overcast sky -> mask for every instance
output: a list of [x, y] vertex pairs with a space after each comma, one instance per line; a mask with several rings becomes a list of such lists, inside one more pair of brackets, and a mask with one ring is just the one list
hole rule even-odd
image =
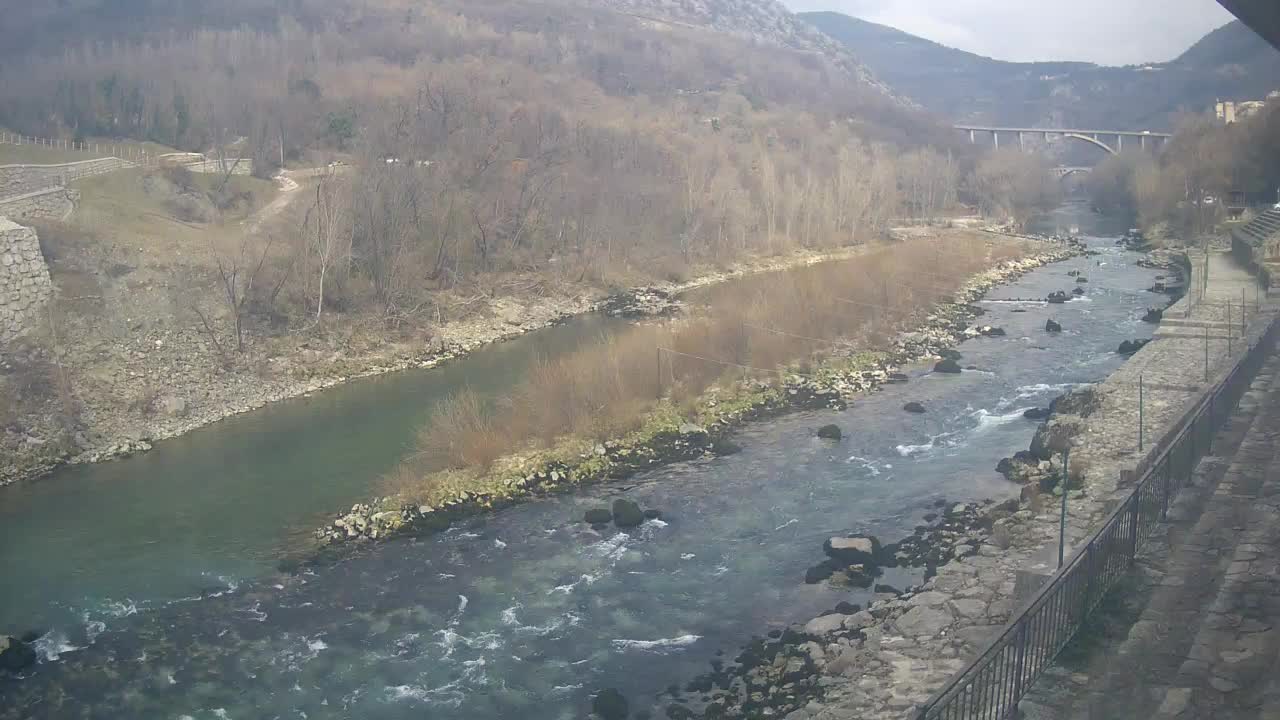
[[783, 4], [796, 11], [832, 10], [900, 29], [944, 44], [987, 56], [1014, 61], [1049, 60], [1079, 60], [1116, 65], [1171, 60], [1211, 30], [1234, 19], [1214, 0], [782, 0]]

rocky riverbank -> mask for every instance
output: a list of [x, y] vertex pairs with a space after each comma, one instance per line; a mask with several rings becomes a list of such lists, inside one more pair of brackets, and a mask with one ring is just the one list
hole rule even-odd
[[370, 330], [365, 338], [334, 343], [300, 337], [264, 338], [246, 335], [244, 353], [235, 367], [225, 367], [206, 332], [196, 326], [176, 327], [137, 318], [125, 337], [104, 339], [91, 327], [65, 326], [59, 350], [53, 354], [38, 346], [15, 345], [0, 352], [0, 373], [19, 373], [24, 368], [41, 368], [34, 374], [47, 375], [56, 367], [67, 373], [69, 398], [75, 417], [69, 430], [65, 403], [53, 402], [37, 414], [9, 419], [0, 432], [0, 486], [46, 474], [61, 465], [107, 461], [150, 450], [154, 443], [275, 402], [314, 393], [351, 380], [414, 368], [430, 368], [463, 356], [487, 344], [504, 341], [596, 310], [624, 317], [663, 316], [678, 311], [680, 293], [755, 274], [787, 270], [857, 256], [876, 246], [859, 246], [827, 252], [799, 252], [784, 256], [752, 259], [726, 269], [699, 273], [694, 279], [632, 289], [612, 294], [588, 288], [565, 288], [537, 298], [493, 297], [472, 311], [469, 318], [435, 327], [429, 342], [396, 340], [385, 330]]
[[658, 465], [710, 454], [733, 452], [729, 434], [744, 422], [792, 411], [822, 407], [842, 408], [853, 396], [905, 378], [897, 371], [905, 366], [938, 359], [963, 340], [996, 331], [971, 324], [983, 311], [971, 304], [991, 288], [1041, 266], [1081, 253], [1079, 246], [1052, 245], [1032, 257], [1005, 262], [972, 278], [950, 303], [940, 304], [918, 319], [917, 329], [904, 333], [886, 350], [835, 355], [810, 374], [787, 373], [775, 383], [752, 380], [707, 392], [691, 418], [664, 404], [654, 411], [640, 429], [620, 439], [603, 443], [569, 442], [556, 450], [505, 459], [485, 474], [442, 473], [436, 485], [442, 489], [430, 504], [410, 503], [390, 497], [356, 505], [316, 533], [323, 545], [387, 538], [430, 531], [446, 526], [455, 518], [500, 507], [528, 498], [606, 479], [622, 478]]
[[[950, 557], [930, 570], [929, 563], [898, 558], [899, 553], [873, 552], [869, 558], [842, 554], [841, 548], [865, 540], [865, 547], [873, 548], [872, 538], [833, 538], [824, 545], [827, 562], [859, 561], [861, 572], [871, 563], [916, 562], [926, 567], [923, 581], [899, 594], [881, 587], [868, 608], [845, 604], [819, 617], [753, 641], [749, 648], [763, 648], [764, 662], [741, 663], [723, 673], [714, 665], [711, 687], [699, 680], [674, 695], [665, 712], [671, 718], [718, 718], [783, 717], [789, 720], [885, 720], [909, 716], [1005, 627], [1017, 605], [1035, 590], [1034, 578], [1050, 575], [1055, 566], [1061, 496], [1068, 493], [1066, 539], [1068, 556], [1131, 489], [1126, 480], [1146, 455], [1138, 451], [1134, 420], [1138, 376], [1159, 377], [1159, 384], [1147, 385], [1148, 453], [1178, 423], [1204, 386], [1197, 345], [1183, 345], [1176, 337], [1149, 343], [1103, 383], [1076, 389], [1055, 401], [1048, 419], [1038, 430], [1028, 450], [1001, 462], [1001, 472], [1024, 487], [1020, 501], [954, 509], [972, 512], [975, 521], [933, 535], [929, 525], [916, 530], [939, 557]], [[1275, 316], [1269, 309], [1251, 324], [1248, 335], [1256, 341]], [[1218, 372], [1226, 372], [1228, 347], [1215, 347]], [[1070, 470], [1064, 474], [1059, 453], [1070, 444]]]

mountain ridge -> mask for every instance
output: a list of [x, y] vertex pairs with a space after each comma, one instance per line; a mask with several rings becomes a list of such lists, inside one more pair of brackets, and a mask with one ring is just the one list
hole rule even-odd
[[883, 25], [832, 12], [799, 13], [798, 17], [849, 47], [876, 77], [923, 107], [957, 122], [1029, 126], [1075, 126], [1130, 130], [1170, 130], [1181, 112], [1205, 112], [1217, 99], [1250, 100], [1264, 98], [1280, 76], [1280, 53], [1238, 21], [1217, 28], [1171, 61], [1141, 65], [1107, 66], [1075, 61], [1014, 62], [998, 60], [956, 49]]

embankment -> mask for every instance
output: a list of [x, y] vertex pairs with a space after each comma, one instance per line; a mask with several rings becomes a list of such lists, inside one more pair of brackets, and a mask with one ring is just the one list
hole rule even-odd
[[[846, 606], [768, 641], [717, 681], [730, 690], [716, 695], [714, 717], [741, 717], [765, 707], [794, 720], [899, 719], [921, 704], [999, 634], [1019, 604], [1056, 565], [1060, 494], [1054, 473], [1044, 473], [1023, 496], [1022, 502], [987, 506], [973, 518], [971, 507], [944, 511], [938, 525], [957, 525], [934, 536], [936, 556], [952, 558], [922, 584], [901, 594], [884, 593], [866, 610]], [[1224, 256], [1214, 256], [1206, 298], [1182, 300], [1168, 310], [1155, 338], [1103, 383], [1071, 393], [1057, 405], [1052, 432], [1039, 434], [1033, 448], [1071, 442], [1065, 551], [1068, 558], [1130, 491], [1136, 478], [1182, 428], [1190, 414], [1219, 381], [1245, 360], [1247, 347], [1259, 346], [1253, 353], [1273, 351], [1260, 345], [1277, 318], [1277, 306], [1266, 300], [1251, 309], [1242, 329], [1225, 323], [1228, 300], [1253, 280]], [[1138, 383], [1143, 383], [1143, 451], [1139, 451]], [[798, 669], [792, 675], [770, 671], [790, 663]]]
[[964, 339], [981, 333], [969, 324], [981, 312], [968, 305], [993, 287], [1049, 262], [1059, 261], [1080, 251], [1075, 247], [1047, 246], [1040, 252], [1024, 259], [1007, 261], [970, 279], [951, 302], [942, 303], [916, 317], [916, 328], [881, 348], [866, 348], [854, 356], [835, 358], [808, 374], [789, 372], [770, 382], [759, 379], [746, 380], [721, 393], [713, 391], [700, 397], [693, 412], [680, 412], [670, 405], [659, 405], [639, 430], [607, 443], [584, 440], [562, 443], [552, 451], [505, 458], [484, 472], [442, 473], [432, 478], [432, 496], [425, 501], [411, 502], [396, 496], [357, 505], [317, 533], [325, 545], [355, 540], [375, 540], [438, 529], [458, 517], [514, 503], [527, 498], [609, 478], [625, 477], [644, 469], [679, 460], [725, 452], [727, 434], [744, 422], [793, 410], [821, 407], [842, 407], [848, 398], [893, 380], [901, 367], [939, 356]]
[[[484, 345], [506, 340], [600, 309], [611, 309], [619, 296], [568, 289], [530, 299], [493, 297], [467, 319], [441, 325], [428, 344], [400, 342], [391, 337], [323, 352], [300, 340], [288, 352], [273, 351], [271, 345], [248, 336], [241, 368], [225, 369], [203, 331], [196, 323], [180, 327], [141, 324], [122, 337], [86, 338], [84, 342], [66, 342], [64, 361], [74, 379], [82, 369], [88, 380], [73, 389], [83, 428], [65, 443], [51, 441], [61, 428], [52, 409], [43, 417], [24, 418], [29, 434], [7, 445], [0, 443], [0, 485], [42, 476], [62, 465], [100, 462], [147, 451], [155, 441], [179, 436], [223, 419], [285, 400], [314, 393], [352, 380], [414, 368], [430, 368], [461, 357]], [[729, 268], [698, 273], [692, 280], [655, 285], [662, 295], [676, 294], [752, 275], [786, 270], [855, 257], [878, 245], [866, 245], [821, 252], [805, 251], [783, 256], [750, 259]], [[622, 306], [644, 314], [663, 310], [649, 306], [650, 293], [635, 290], [622, 293]], [[16, 366], [21, 364], [21, 349], [7, 348]], [[155, 395], [139, 402], [142, 391]]]

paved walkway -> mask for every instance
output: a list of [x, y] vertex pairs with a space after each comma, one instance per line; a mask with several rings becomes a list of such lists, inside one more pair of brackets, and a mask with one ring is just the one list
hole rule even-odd
[[1171, 512], [1165, 530], [1143, 545], [1132, 585], [1124, 588], [1100, 626], [1120, 625], [1113, 638], [1096, 646], [1088, 657], [1056, 666], [1022, 703], [1025, 717], [1035, 720], [1096, 720], [1129, 718], [1249, 720], [1280, 717], [1280, 631], [1280, 494], [1280, 357], [1271, 357], [1228, 424], [1215, 438], [1216, 456], [1206, 457]]

